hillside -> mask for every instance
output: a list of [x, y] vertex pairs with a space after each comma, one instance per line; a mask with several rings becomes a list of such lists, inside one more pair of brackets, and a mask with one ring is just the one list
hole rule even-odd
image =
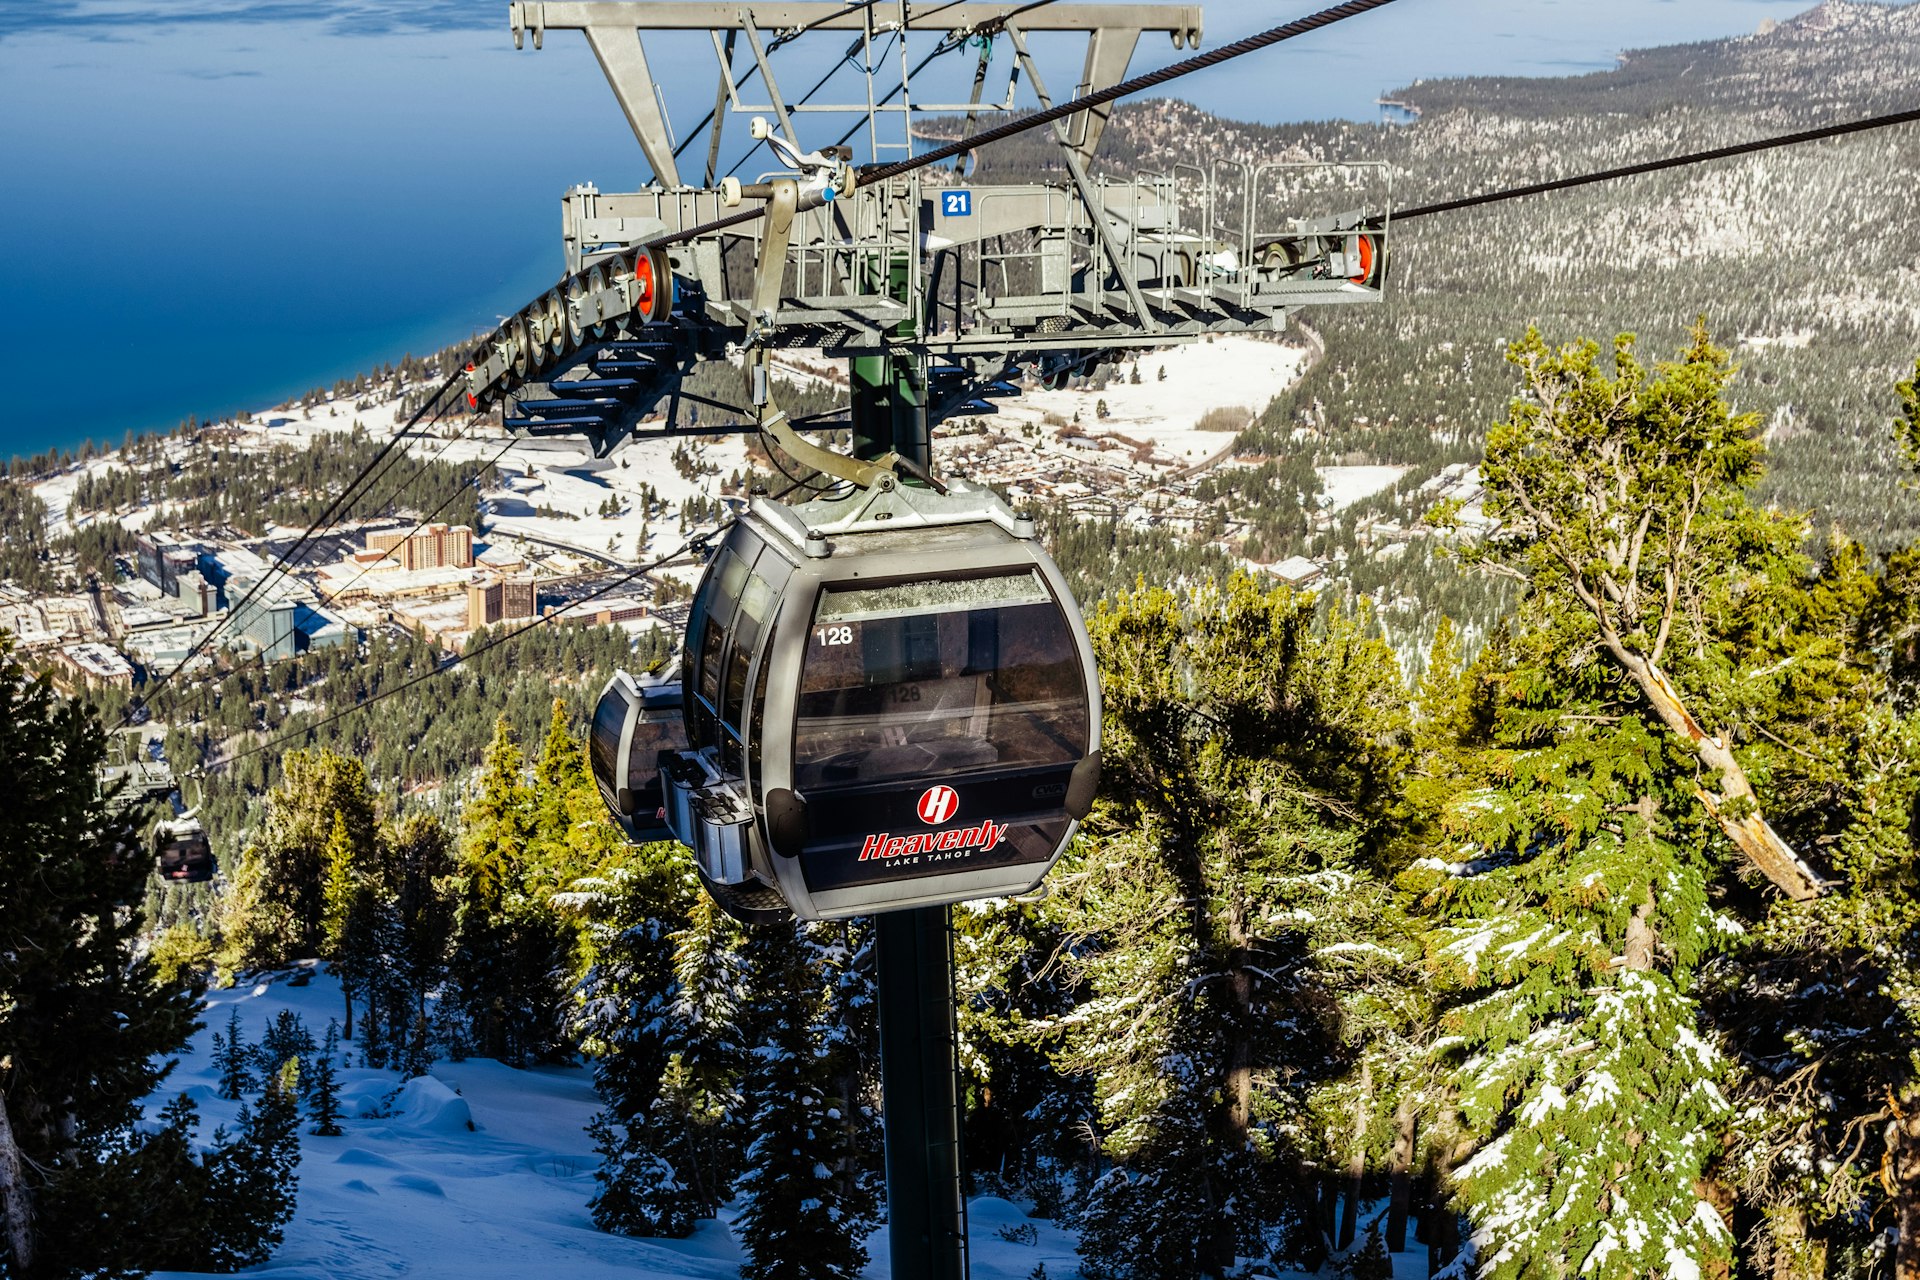
[[[1302, 426], [1317, 463], [1411, 465], [1397, 492], [1350, 509], [1329, 544], [1303, 546], [1316, 556], [1353, 543], [1352, 523], [1382, 513], [1405, 525], [1431, 500], [1414, 492], [1446, 464], [1477, 461], [1487, 425], [1503, 416], [1516, 380], [1502, 353], [1531, 324], [1555, 342], [1636, 330], [1647, 358], [1670, 357], [1686, 325], [1701, 314], [1742, 363], [1735, 404], [1764, 414], [1773, 466], [1762, 495], [1884, 549], [1920, 532], [1920, 503], [1896, 483], [1888, 443], [1892, 383], [1920, 352], [1920, 209], [1908, 196], [1920, 178], [1920, 130], [1904, 128], [1419, 220], [1396, 230], [1386, 306], [1316, 309], [1302, 318], [1326, 339], [1327, 358], [1271, 407], [1243, 443], [1257, 453], [1298, 452]], [[1403, 127], [1336, 122], [1270, 127], [1218, 119], [1177, 100], [1121, 105], [1106, 136], [1099, 165], [1111, 176], [1169, 172], [1211, 155], [1239, 161], [1378, 160], [1392, 165], [1397, 207], [1500, 189], [1913, 106], [1911, 67], [1920, 56], [1920, 8], [1838, 2], [1746, 38], [1631, 52], [1610, 72], [1561, 79], [1487, 78], [1419, 82], [1390, 94], [1420, 110], [1419, 122]], [[981, 153], [980, 182], [1058, 170], [1049, 141], [1019, 139]], [[1451, 595], [1484, 622], [1499, 605], [1483, 592]], [[1357, 565], [1356, 582], [1381, 579]]]

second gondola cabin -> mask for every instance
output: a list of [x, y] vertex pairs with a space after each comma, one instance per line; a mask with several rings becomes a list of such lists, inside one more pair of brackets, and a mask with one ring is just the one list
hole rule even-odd
[[[1025, 892], [1045, 877], [1091, 804], [1099, 773], [1100, 704], [1096, 668], [1079, 608], [1029, 521], [1013, 515], [990, 491], [961, 485], [942, 493], [900, 486], [884, 484], [794, 507], [757, 499], [728, 532], [708, 567], [690, 615], [681, 683], [687, 750], [655, 754], [666, 826], [694, 851], [703, 881], [723, 905], [742, 918], [835, 918]], [[648, 761], [595, 754], [603, 795], [647, 783]], [[610, 689], [638, 724], [644, 710], [617, 681]]]
[[180, 818], [160, 823], [154, 834], [153, 851], [156, 871], [163, 880], [178, 883], [204, 883], [212, 880], [218, 868], [208, 834], [199, 819], [190, 814]]

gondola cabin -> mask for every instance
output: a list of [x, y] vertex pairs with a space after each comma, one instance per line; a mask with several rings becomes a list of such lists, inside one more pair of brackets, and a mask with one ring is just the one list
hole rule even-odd
[[177, 883], [202, 883], [213, 879], [217, 866], [206, 831], [198, 819], [190, 815], [182, 818], [160, 823], [155, 833], [153, 850], [157, 871], [162, 879]]
[[138, 818], [146, 805], [166, 801], [169, 812], [179, 816], [163, 820], [153, 827], [145, 849], [162, 880], [195, 884], [212, 880], [218, 868], [204, 826], [191, 810], [183, 813], [172, 770], [162, 761], [141, 759], [104, 769], [98, 777], [102, 795], [111, 797], [114, 810], [125, 825], [108, 861], [116, 865], [140, 855], [142, 826]]
[[[1017, 518], [989, 491], [959, 484], [944, 492], [897, 486], [889, 478], [874, 488], [792, 507], [758, 498], [733, 525], [712, 558], [691, 610], [682, 670], [687, 749], [662, 757], [664, 822], [694, 852], [703, 880], [721, 903], [741, 918], [836, 918], [1026, 892], [1043, 879], [1092, 803], [1099, 772], [1100, 703], [1092, 652], [1077, 604], [1027, 519]], [[606, 766], [617, 782], [623, 764], [617, 755]]]
[[607, 807], [628, 838], [636, 843], [673, 838], [666, 821], [661, 776], [661, 756], [687, 749], [682, 710], [682, 684], [677, 666], [661, 677], [634, 676], [618, 671], [603, 690], [595, 710], [590, 745], [594, 775]]

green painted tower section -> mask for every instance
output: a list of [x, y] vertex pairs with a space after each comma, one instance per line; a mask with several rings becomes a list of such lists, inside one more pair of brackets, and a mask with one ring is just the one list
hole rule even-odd
[[[877, 916], [877, 987], [882, 1074], [889, 1237], [889, 1274], [897, 1280], [966, 1280], [968, 1273], [965, 1202], [963, 1193], [952, 945], [949, 908], [943, 906], [893, 912]], [[893, 451], [924, 470], [929, 468], [930, 444], [924, 357], [898, 349], [851, 360], [853, 449], [857, 457], [870, 460]], [[906, 262], [896, 261], [887, 274], [894, 296], [907, 300]], [[897, 335], [912, 338], [910, 322]]]

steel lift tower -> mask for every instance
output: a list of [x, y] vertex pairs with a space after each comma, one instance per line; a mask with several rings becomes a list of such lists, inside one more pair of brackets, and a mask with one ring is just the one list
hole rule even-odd
[[[516, 46], [577, 30], [597, 57], [654, 176], [642, 190], [617, 194], [576, 186], [562, 198], [566, 277], [484, 340], [465, 376], [471, 404], [501, 404], [514, 433], [583, 436], [604, 456], [667, 403], [667, 435], [675, 432], [683, 376], [701, 361], [728, 359], [749, 369], [755, 422], [798, 462], [859, 483], [932, 482], [931, 427], [954, 412], [989, 413], [1017, 376], [1059, 379], [1128, 350], [1190, 342], [1210, 333], [1278, 333], [1303, 305], [1377, 302], [1384, 284], [1390, 201], [1385, 169], [1371, 164], [1250, 164], [1225, 157], [1122, 178], [1094, 171], [1110, 108], [1087, 109], [1050, 127], [1061, 180], [978, 186], [947, 167], [887, 173], [915, 155], [919, 119], [944, 117], [943, 140], [971, 137], [982, 119], [1055, 105], [1028, 37], [1073, 32], [1086, 37], [1080, 77], [1062, 103], [1120, 84], [1143, 34], [1167, 35], [1176, 49], [1199, 47], [1200, 6], [1132, 3], [1014, 4], [816, 0], [522, 0], [509, 8]], [[949, 907], [893, 911], [877, 917], [891, 1275], [901, 1280], [963, 1280], [967, 1271]], [[815, 348], [850, 362], [852, 461], [801, 436], [774, 400], [769, 358], [779, 348]], [[718, 67], [712, 114], [677, 146], [648, 60], [647, 34], [706, 32]], [[772, 54], [804, 36], [833, 42], [859, 96], [829, 104], [787, 96]], [[931, 103], [914, 95], [915, 53], [977, 55], [968, 99]], [[748, 116], [776, 171], [745, 181], [719, 172], [722, 123]], [[809, 147], [814, 123], [835, 114], [862, 122], [831, 145]], [[991, 49], [1010, 49], [1005, 92], [986, 93]], [[704, 128], [706, 148], [681, 168]], [[854, 167], [854, 139], [873, 167]]]

